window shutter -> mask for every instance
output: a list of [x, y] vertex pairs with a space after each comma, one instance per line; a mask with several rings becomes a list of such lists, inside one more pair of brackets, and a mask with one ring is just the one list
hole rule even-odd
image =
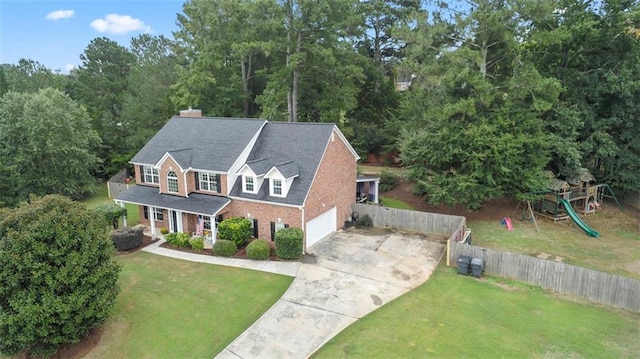
[[274, 241], [275, 239], [275, 222], [270, 222], [271, 236], [271, 241]]
[[199, 181], [199, 173], [197, 172], [195, 172], [195, 188], [196, 190], [200, 190]]
[[144, 218], [145, 219], [149, 219], [149, 210], [148, 206], [143, 206]]
[[217, 174], [215, 175], [216, 183], [216, 192], [221, 193], [221, 183], [220, 178], [221, 178], [219, 174]]
[[253, 219], [253, 234], [254, 238], [258, 238], [258, 221], [257, 219]]
[[140, 177], [141, 177], [140, 179], [141, 183], [145, 183], [145, 177], [144, 166], [140, 165], [139, 167], [139, 171], [141, 175]]

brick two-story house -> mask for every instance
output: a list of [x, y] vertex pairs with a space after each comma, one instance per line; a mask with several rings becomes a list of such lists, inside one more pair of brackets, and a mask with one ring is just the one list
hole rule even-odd
[[202, 117], [199, 110], [188, 110], [171, 119], [130, 161], [135, 167], [136, 185], [116, 198], [117, 203], [130, 203], [138, 205], [141, 223], [150, 227], [153, 236], [165, 227], [171, 232], [196, 233], [199, 225], [215, 239], [216, 223], [231, 217], [244, 217], [251, 220], [254, 237], [273, 240], [275, 230], [289, 226], [302, 228], [305, 233], [305, 249], [341, 226], [351, 213], [351, 205], [356, 199], [354, 189], [357, 173], [356, 164], [358, 156], [336, 125], [325, 123], [297, 123], [271, 122], [261, 119], [223, 118]]

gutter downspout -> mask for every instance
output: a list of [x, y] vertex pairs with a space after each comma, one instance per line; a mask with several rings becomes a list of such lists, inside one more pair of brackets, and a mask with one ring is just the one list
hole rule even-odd
[[301, 226], [303, 230], [303, 254], [307, 254], [306, 249], [306, 244], [307, 240], [306, 235], [305, 214], [304, 210], [304, 206], [299, 207], [299, 208], [301, 212]]

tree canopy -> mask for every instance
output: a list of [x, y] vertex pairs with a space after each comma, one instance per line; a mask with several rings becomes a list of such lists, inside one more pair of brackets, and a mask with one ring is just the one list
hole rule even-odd
[[0, 99], [0, 167], [3, 171], [2, 191], [0, 191], [0, 205], [13, 205], [20, 201], [26, 200], [30, 194], [42, 195], [49, 194], [60, 194], [74, 198], [79, 198], [91, 191], [95, 182], [92, 172], [101, 160], [94, 154], [101, 143], [90, 122], [87, 112], [66, 95], [58, 90], [47, 88], [34, 93], [9, 92]]
[[[276, 121], [316, 121], [337, 123], [361, 155], [392, 153], [410, 170], [418, 192], [431, 202], [458, 203], [477, 208], [486, 200], [501, 196], [521, 196], [544, 187], [542, 173], [547, 170], [569, 177], [585, 166], [600, 180], [622, 191], [640, 191], [640, 143], [637, 134], [640, 90], [640, 3], [628, 0], [338, 0], [328, 1], [294, 0], [188, 0], [177, 17], [174, 38], [144, 34], [133, 38], [127, 47], [106, 38], [94, 38], [81, 55], [82, 65], [67, 75], [52, 72], [33, 59], [0, 66], [0, 96], [16, 99], [14, 92], [35, 93], [45, 87], [60, 89], [84, 106], [101, 141], [97, 153], [101, 163], [92, 172], [102, 179], [127, 166], [127, 162], [176, 111], [194, 106], [210, 116], [261, 117]], [[18, 175], [22, 167], [0, 158], [0, 170]], [[3, 197], [23, 196], [22, 190], [1, 182]]]

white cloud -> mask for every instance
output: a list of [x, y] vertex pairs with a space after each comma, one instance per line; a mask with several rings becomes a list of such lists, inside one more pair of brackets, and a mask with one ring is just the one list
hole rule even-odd
[[102, 19], [97, 19], [91, 22], [91, 27], [101, 33], [106, 33], [120, 35], [134, 31], [143, 31], [147, 33], [152, 32], [152, 28], [139, 19], [135, 19], [128, 15], [108, 14]]
[[74, 10], [57, 10], [47, 14], [44, 19], [56, 21], [58, 20], [70, 18], [74, 16], [75, 12]]
[[72, 64], [67, 64], [66, 63], [65, 68], [67, 72], [68, 73], [69, 73], [73, 70], [77, 68], [77, 66]]

